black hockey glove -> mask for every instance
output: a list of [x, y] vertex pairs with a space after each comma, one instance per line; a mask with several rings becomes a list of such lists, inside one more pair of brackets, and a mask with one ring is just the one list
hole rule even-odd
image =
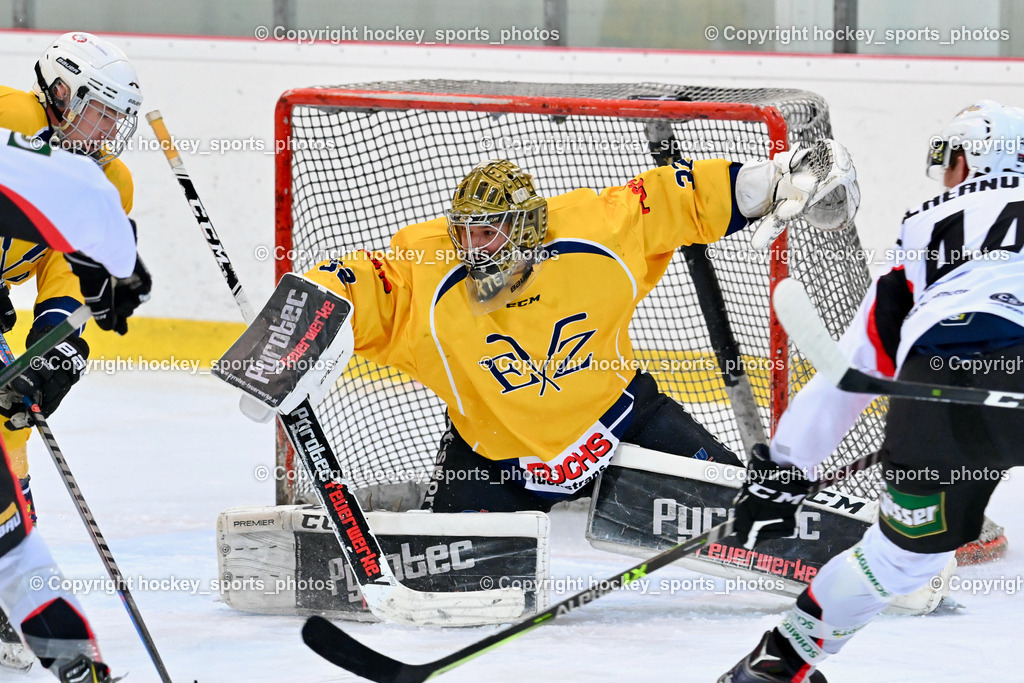
[[79, 280], [80, 288], [86, 303], [92, 310], [95, 321], [101, 329], [114, 331], [122, 335], [127, 333], [127, 319], [140, 304], [148, 300], [152, 285], [151, 278], [141, 259], [137, 258], [134, 271], [131, 277], [120, 279], [112, 277], [103, 266], [80, 252], [64, 254], [72, 270]]
[[8, 287], [0, 283], [0, 332], [5, 334], [13, 328], [16, 322], [17, 316], [13, 304], [10, 299], [10, 291]]
[[752, 450], [751, 459], [748, 464], [746, 482], [734, 501], [734, 534], [745, 549], [753, 549], [757, 542], [768, 539], [792, 537], [796, 531], [796, 515], [812, 484], [797, 467], [782, 467], [771, 461], [769, 447], [763, 444], [756, 444]]
[[[21, 429], [31, 425], [22, 397], [27, 395], [39, 406], [44, 417], [51, 415], [56, 409], [75, 383], [79, 381], [86, 368], [89, 351], [88, 344], [78, 336], [73, 336], [62, 342], [45, 354], [33, 360], [29, 369], [12, 381], [0, 396], [0, 414], [9, 418], [5, 426], [9, 429]], [[53, 327], [32, 328], [26, 342], [29, 347]]]

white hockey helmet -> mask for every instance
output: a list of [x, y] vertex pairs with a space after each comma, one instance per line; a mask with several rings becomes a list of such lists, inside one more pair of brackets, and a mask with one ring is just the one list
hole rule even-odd
[[52, 41], [35, 65], [36, 79], [33, 90], [40, 102], [55, 118], [54, 137], [59, 145], [70, 151], [90, 156], [102, 164], [116, 158], [123, 150], [136, 129], [139, 110], [143, 99], [135, 69], [123, 51], [108, 41], [84, 32], [65, 33]]
[[953, 150], [963, 149], [968, 167], [968, 177], [993, 173], [1009, 172], [1024, 173], [1024, 110], [1016, 107], [1005, 106], [991, 100], [981, 100], [961, 110], [938, 136], [932, 137], [927, 164], [927, 174], [934, 179], [941, 179], [941, 175], [950, 164]]

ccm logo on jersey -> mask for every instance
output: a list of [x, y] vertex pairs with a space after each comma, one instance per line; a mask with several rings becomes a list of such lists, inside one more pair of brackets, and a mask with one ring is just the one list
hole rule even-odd
[[504, 306], [507, 308], [520, 308], [526, 306], [535, 302], [539, 302], [541, 295], [531, 296], [529, 299], [525, 299], [518, 301], [508, 303]]

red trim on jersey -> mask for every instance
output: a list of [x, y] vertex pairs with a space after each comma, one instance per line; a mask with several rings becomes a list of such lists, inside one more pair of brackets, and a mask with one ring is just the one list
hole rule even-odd
[[97, 654], [99, 653], [98, 645], [95, 634], [92, 630], [89, 622], [81, 612], [70, 602], [62, 597], [56, 597], [35, 609], [35, 610], [25, 617], [24, 622], [39, 615], [58, 600], [63, 602], [79, 617], [86, 632], [89, 640], [92, 644]]
[[22, 516], [25, 527], [25, 533], [26, 539], [31, 532], [33, 528], [31, 516], [28, 512], [28, 504], [25, 498], [18, 478], [15, 472], [7, 452], [5, 444], [0, 439], [0, 448], [7, 470], [13, 481], [16, 501], [18, 509]]
[[[877, 298], [873, 302], [868, 315], [867, 328], [867, 335], [876, 353], [876, 369], [883, 373], [889, 377], [894, 377], [896, 372], [895, 363], [895, 359], [889, 356], [884, 347], [877, 325], [876, 316]], [[893, 268], [890, 272], [903, 271], [905, 267], [901, 265]]]
[[25, 216], [38, 231], [47, 245], [58, 251], [65, 252], [72, 252], [76, 250], [66, 241], [63, 235], [43, 213], [30, 201], [9, 187], [0, 184], [0, 190]]

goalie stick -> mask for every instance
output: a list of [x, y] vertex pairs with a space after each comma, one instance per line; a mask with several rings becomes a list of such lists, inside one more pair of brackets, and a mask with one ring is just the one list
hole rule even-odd
[[[706, 532], [669, 548], [620, 574], [607, 579], [554, 605], [542, 613], [516, 623], [443, 658], [423, 664], [409, 664], [389, 657], [361, 643], [322, 617], [316, 616], [308, 618], [302, 632], [304, 642], [318, 654], [332, 663], [364, 678], [381, 683], [416, 683], [436, 677], [536, 628], [540, 627], [704, 547], [728, 537], [733, 531], [733, 520], [729, 519]], [[875, 451], [813, 483], [808, 493], [808, 497], [878, 462], [881, 455]]]
[[[744, 461], [755, 444], [768, 443], [751, 385], [746, 374], [740, 351], [729, 321], [722, 291], [713, 265], [707, 254], [707, 245], [694, 244], [680, 247], [696, 291], [698, 302], [706, 324], [708, 335], [717, 359], [724, 388], [737, 423], [743, 449], [741, 457]], [[645, 123], [645, 131], [652, 156], [659, 166], [670, 165], [682, 159], [679, 152], [681, 148], [674, 135], [669, 121], [653, 120]]]
[[[416, 591], [398, 582], [359, 504], [342, 475], [342, 470], [336, 454], [327, 439], [311, 404], [306, 400], [290, 413], [279, 415], [288, 437], [311, 479], [318, 501], [327, 513], [346, 560], [353, 572], [369, 610], [381, 619], [409, 625], [458, 626], [513, 619], [521, 615], [526, 606], [523, 590], [507, 588], [458, 593]], [[196, 219], [247, 324], [251, 323], [255, 315], [238, 279], [230, 260], [172, 141], [159, 111], [152, 111], [146, 116], [185, 195]], [[314, 465], [314, 455], [325, 464], [319, 468]]]
[[813, 364], [818, 372], [839, 389], [846, 392], [885, 395], [900, 398], [1007, 408], [1024, 409], [1024, 393], [921, 383], [875, 377], [853, 367], [826, 329], [801, 282], [788, 277], [776, 286], [773, 302], [778, 318], [795, 343]]

